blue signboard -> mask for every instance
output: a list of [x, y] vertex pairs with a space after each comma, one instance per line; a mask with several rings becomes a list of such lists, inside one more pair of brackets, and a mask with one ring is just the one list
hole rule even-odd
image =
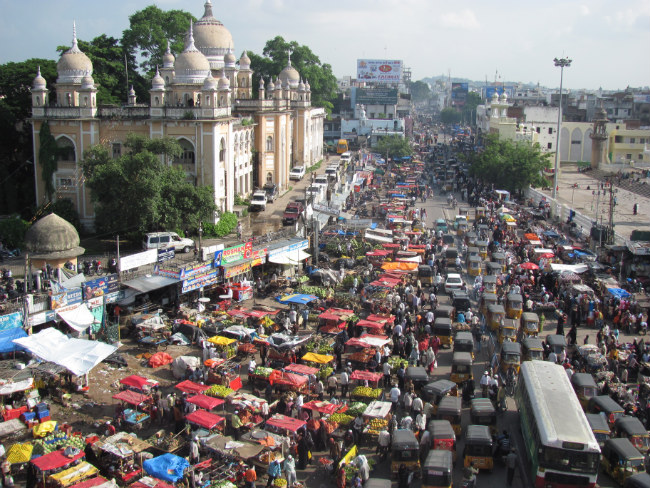
[[202, 275], [196, 276], [190, 279], [183, 281], [181, 293], [186, 293], [190, 291], [216, 283], [219, 281], [220, 274], [220, 269], [213, 269], [208, 272]]
[[112, 274], [90, 281], [84, 282], [82, 286], [83, 294], [83, 299], [87, 300], [120, 290], [119, 289], [118, 276], [117, 274]]
[[223, 254], [223, 250], [217, 250], [219, 251], [215, 251], [214, 255], [213, 264], [215, 268], [221, 266], [222, 258]]
[[53, 294], [50, 298], [50, 308], [54, 310], [65, 307], [78, 304], [82, 302], [82, 288], [75, 288], [57, 294]]
[[23, 316], [22, 312], [16, 312], [6, 315], [0, 316], [0, 331], [12, 329], [22, 327], [23, 323]]

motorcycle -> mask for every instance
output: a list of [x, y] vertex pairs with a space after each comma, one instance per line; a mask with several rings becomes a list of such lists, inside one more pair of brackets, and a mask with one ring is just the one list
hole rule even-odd
[[101, 275], [103, 271], [103, 267], [102, 266], [101, 261], [97, 260], [93, 260], [92, 262], [92, 266], [94, 270], [97, 275]]

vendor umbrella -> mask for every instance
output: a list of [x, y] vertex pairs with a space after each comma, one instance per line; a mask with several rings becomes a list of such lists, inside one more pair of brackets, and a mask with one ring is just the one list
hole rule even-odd
[[525, 262], [520, 265], [520, 268], [526, 270], [538, 270], [539, 268], [540, 267], [536, 264], [531, 262]]

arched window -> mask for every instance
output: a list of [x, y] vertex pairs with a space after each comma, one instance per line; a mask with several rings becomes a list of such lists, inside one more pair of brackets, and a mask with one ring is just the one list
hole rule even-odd
[[266, 178], [266, 182], [269, 183], [273, 183], [273, 174], [270, 172], [268, 172]]
[[269, 135], [266, 140], [266, 151], [271, 152], [273, 151], [273, 137]]
[[76, 155], [74, 143], [67, 137], [63, 136], [63, 137], [58, 138], [56, 142], [59, 150], [59, 162], [68, 163], [72, 162], [72, 163], [76, 162]]
[[154, 99], [154, 102], [155, 106], [159, 106], [159, 97], [156, 96]]
[[40, 96], [37, 96], [36, 99], [36, 106], [40, 106], [41, 104]]
[[224, 162], [225, 160], [226, 152], [225, 143], [225, 139], [222, 138], [220, 143], [219, 156], [219, 160], [220, 162]]

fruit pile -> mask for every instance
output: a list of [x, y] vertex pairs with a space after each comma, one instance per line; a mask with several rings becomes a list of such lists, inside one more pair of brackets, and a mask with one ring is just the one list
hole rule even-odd
[[318, 378], [322, 380], [326, 380], [331, 374], [333, 372], [333, 368], [329, 367], [325, 367], [321, 369], [320, 369], [318, 373]]
[[69, 446], [82, 450], [85, 448], [85, 443], [83, 438], [76, 436], [67, 437], [66, 434], [56, 432], [42, 439], [35, 439], [33, 442], [34, 447], [31, 455], [44, 455]]
[[278, 488], [282, 488], [286, 486], [287, 485], [287, 481], [285, 479], [281, 478], [276, 478], [273, 483], [273, 487], [274, 486]]
[[375, 399], [380, 397], [382, 390], [378, 388], [379, 389], [375, 389], [368, 387], [363, 386], [359, 386], [353, 389], [351, 395], [356, 396]]
[[398, 356], [392, 356], [388, 358], [388, 362], [391, 366], [393, 371], [395, 372], [400, 366], [402, 363], [405, 367], [408, 365], [408, 361], [403, 359]]
[[345, 414], [339, 413], [335, 413], [331, 415], [330, 416], [328, 420], [331, 422], [335, 422], [340, 425], [342, 426], [346, 426], [354, 420], [354, 417]]
[[388, 425], [388, 420], [384, 419], [371, 419], [368, 425], [366, 432], [372, 435], [378, 435], [380, 431]]
[[355, 417], [359, 415], [364, 413], [367, 407], [367, 404], [362, 402], [355, 402], [351, 404], [346, 412], [348, 414]]
[[209, 389], [205, 391], [205, 394], [209, 396], [221, 398], [225, 398], [235, 392], [231, 388], [221, 385], [212, 385]]
[[260, 366], [256, 367], [253, 374], [261, 377], [268, 378], [273, 370], [272, 368], [271, 368]]

